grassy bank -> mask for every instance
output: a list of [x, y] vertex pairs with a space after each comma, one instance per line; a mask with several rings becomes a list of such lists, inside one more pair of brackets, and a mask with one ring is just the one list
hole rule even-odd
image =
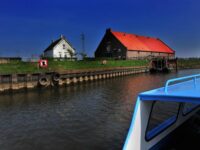
[[100, 61], [53, 61], [51, 60], [50, 59], [48, 68], [44, 69], [38, 68], [38, 64], [37, 63], [25, 62], [14, 62], [14, 61], [8, 64], [0, 64], [0, 74], [4, 74], [23, 73], [31, 73], [42, 72], [61, 71], [73, 70], [90, 69], [109, 68], [116, 67], [128, 67], [143, 66], [148, 65], [148, 61], [144, 60], [108, 60], [106, 64], [102, 64], [102, 61], [98, 60]]
[[186, 58], [188, 59], [179, 58], [178, 61], [178, 68], [183, 69], [188, 69], [186, 68], [191, 69], [200, 68], [200, 58]]
[[[7, 64], [0, 64], [0, 74], [8, 74], [19, 73], [17, 74], [24, 73], [34, 73], [43, 72], [62, 71], [74, 70], [91, 69], [98, 69], [120, 67], [136, 67], [149, 65], [147, 60], [107, 60], [107, 63], [103, 65], [101, 60], [89, 61], [90, 60], [86, 61], [57, 61], [49, 60], [49, 64], [48, 68], [44, 69], [42, 69], [38, 67], [38, 63], [28, 62], [20, 62], [12, 61], [11, 63]], [[200, 68], [200, 58], [190, 58], [186, 59], [180, 58], [178, 60], [178, 68], [182, 69], [193, 68]]]

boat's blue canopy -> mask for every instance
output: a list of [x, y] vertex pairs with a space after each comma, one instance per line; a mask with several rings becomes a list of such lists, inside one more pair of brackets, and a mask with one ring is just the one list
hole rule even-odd
[[[165, 87], [141, 93], [139, 96], [140, 96], [141, 100], [147, 100], [166, 101], [170, 101], [183, 102], [196, 103], [200, 104], [200, 73], [199, 75], [195, 75], [184, 77], [173, 79], [168, 80], [166, 83]], [[176, 84], [171, 84], [174, 83]]]

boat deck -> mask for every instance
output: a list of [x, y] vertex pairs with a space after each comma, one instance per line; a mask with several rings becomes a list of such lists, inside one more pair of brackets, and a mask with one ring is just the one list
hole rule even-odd
[[[141, 93], [140, 96], [142, 100], [161, 100], [186, 102], [199, 103], [200, 103], [200, 77], [199, 79], [200, 75], [195, 75], [191, 76], [179, 78], [168, 80], [165, 86], [165, 87], [160, 88], [153, 90]], [[185, 82], [177, 83], [184, 80], [190, 80]], [[174, 83], [175, 81], [176, 83], [177, 84], [170, 85], [168, 84]]]

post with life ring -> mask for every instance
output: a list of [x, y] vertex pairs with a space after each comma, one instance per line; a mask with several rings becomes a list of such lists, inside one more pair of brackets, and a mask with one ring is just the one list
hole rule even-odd
[[38, 63], [39, 67], [42, 68], [47, 68], [48, 66], [48, 60], [46, 59], [40, 59]]

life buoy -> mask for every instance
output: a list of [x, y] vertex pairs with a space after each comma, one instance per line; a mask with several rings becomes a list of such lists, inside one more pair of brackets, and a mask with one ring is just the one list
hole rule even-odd
[[46, 77], [41, 77], [39, 80], [39, 84], [42, 86], [48, 86], [50, 83], [49, 79]]
[[60, 79], [60, 74], [59, 73], [55, 73], [54, 75], [53, 73], [53, 81], [58, 82]]

